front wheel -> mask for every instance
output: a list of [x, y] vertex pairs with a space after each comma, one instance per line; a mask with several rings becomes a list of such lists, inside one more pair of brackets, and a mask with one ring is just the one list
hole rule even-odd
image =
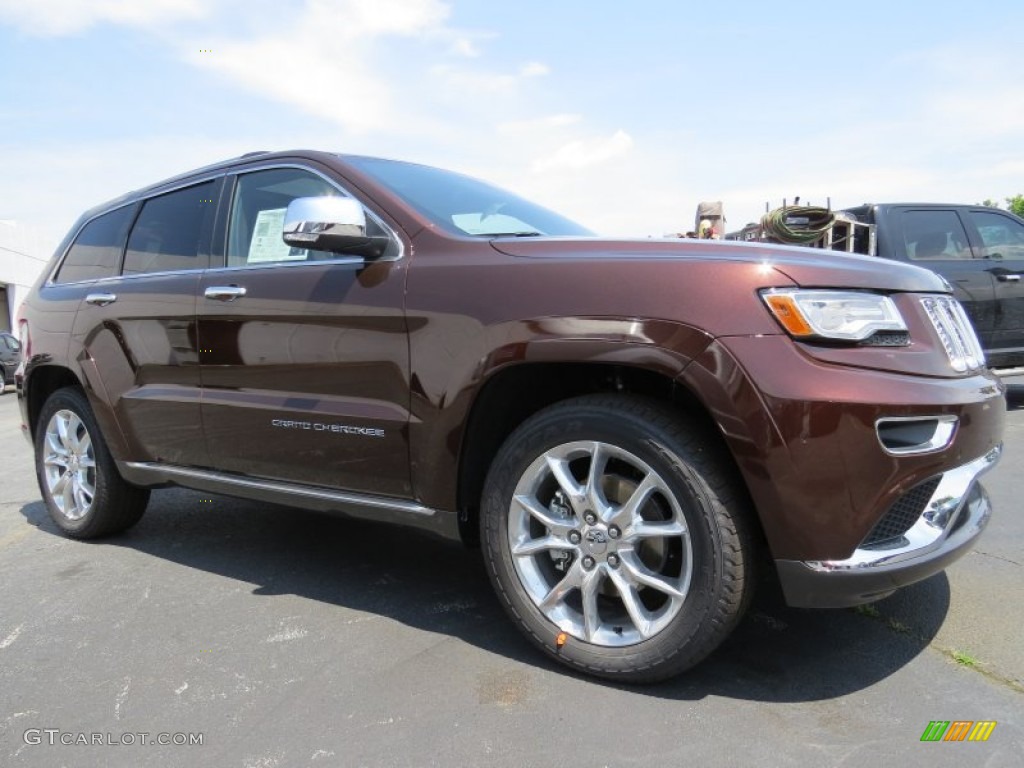
[[482, 532], [489, 575], [506, 609], [530, 639], [562, 663], [598, 676], [628, 682], [653, 682], [675, 675], [699, 662], [719, 644], [738, 621], [748, 601], [752, 562], [744, 494], [716, 439], [660, 403], [626, 396], [588, 396], [553, 405], [530, 418], [508, 438], [490, 467], [482, 505]]
[[149, 491], [130, 485], [122, 479], [108, 450], [84, 393], [76, 388], [64, 388], [53, 393], [43, 406], [35, 439], [35, 452], [37, 476], [41, 492], [51, 518], [66, 535], [76, 538], [89, 539], [120, 532], [135, 524], [141, 517], [148, 503]]

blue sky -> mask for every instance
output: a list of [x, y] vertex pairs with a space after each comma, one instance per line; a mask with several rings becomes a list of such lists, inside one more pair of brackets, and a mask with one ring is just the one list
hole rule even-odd
[[841, 206], [895, 200], [975, 202], [1024, 192], [1024, 80], [1019, 55], [1024, 25], [1024, 3], [1014, 0], [984, 2], [732, 3], [449, 0], [0, 0], [0, 218], [32, 223], [60, 235], [84, 208], [167, 176], [250, 150], [307, 147], [397, 157], [449, 167], [489, 179], [538, 200], [605, 234], [657, 235], [692, 228], [695, 207], [700, 200], [724, 200], [730, 227], [738, 227], [787, 198]]

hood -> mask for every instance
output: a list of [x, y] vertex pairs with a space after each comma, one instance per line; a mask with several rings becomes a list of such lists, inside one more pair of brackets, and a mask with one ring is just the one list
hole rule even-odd
[[515, 257], [561, 260], [662, 260], [704, 262], [732, 261], [770, 267], [801, 287], [857, 288], [891, 292], [951, 292], [945, 280], [927, 269], [891, 260], [814, 248], [743, 242], [671, 239], [616, 239], [548, 237], [505, 237], [492, 239], [491, 246], [500, 252]]

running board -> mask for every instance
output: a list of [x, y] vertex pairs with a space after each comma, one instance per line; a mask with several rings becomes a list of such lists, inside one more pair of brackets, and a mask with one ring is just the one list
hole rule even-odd
[[409, 500], [334, 490], [325, 488], [229, 474], [180, 466], [141, 462], [118, 462], [118, 468], [127, 482], [144, 487], [171, 485], [254, 500], [318, 511], [335, 513], [361, 519], [393, 523], [423, 529], [448, 538], [458, 538], [456, 515], [430, 508]]
[[1024, 375], [1024, 366], [1018, 366], [1020, 367], [1008, 368], [992, 368], [991, 371], [999, 377], [1002, 378]]

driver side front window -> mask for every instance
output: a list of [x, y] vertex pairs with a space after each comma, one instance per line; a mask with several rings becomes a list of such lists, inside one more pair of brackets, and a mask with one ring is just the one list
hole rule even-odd
[[322, 178], [304, 170], [292, 168], [279, 168], [252, 172], [239, 176], [232, 205], [227, 250], [227, 267], [268, 263], [321, 260], [335, 258], [334, 253], [291, 247], [284, 242], [281, 236], [285, 213], [289, 202], [300, 197], [342, 196], [341, 192]]
[[983, 244], [983, 258], [998, 260], [1024, 260], [1024, 227], [1015, 220], [1002, 214], [979, 211], [970, 211], [970, 217], [977, 228]]

